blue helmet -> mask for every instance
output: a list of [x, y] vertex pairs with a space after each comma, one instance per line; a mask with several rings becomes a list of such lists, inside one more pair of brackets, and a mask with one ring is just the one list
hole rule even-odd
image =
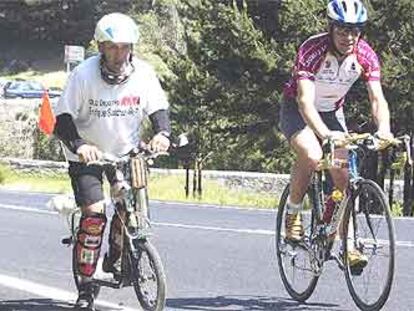
[[331, 0], [328, 5], [327, 10], [327, 14], [330, 20], [336, 23], [345, 25], [356, 26], [364, 26], [368, 18], [367, 14], [367, 10], [361, 0]]

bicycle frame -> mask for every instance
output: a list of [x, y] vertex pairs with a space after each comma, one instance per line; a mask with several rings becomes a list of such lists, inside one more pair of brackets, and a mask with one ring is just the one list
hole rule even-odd
[[[330, 253], [334, 243], [334, 238], [330, 237], [330, 234], [337, 231], [344, 213], [348, 205], [347, 203], [352, 191], [357, 187], [357, 183], [361, 178], [358, 172], [358, 157], [356, 151], [352, 150], [348, 156], [348, 166], [349, 182], [347, 188], [344, 192], [344, 197], [338, 207], [335, 209], [330, 222], [326, 223], [322, 220], [323, 214], [325, 209], [324, 205], [325, 199], [325, 193], [329, 191], [323, 189], [324, 187], [323, 183], [329, 183], [330, 181], [328, 170], [329, 166], [325, 168], [323, 167], [315, 172], [312, 178], [309, 190], [312, 202], [312, 223], [315, 219], [317, 224], [311, 223], [311, 227], [313, 231], [311, 235], [311, 243], [316, 240], [317, 246], [315, 255], [315, 248], [307, 247], [307, 250], [311, 252], [313, 258], [317, 260], [317, 265], [320, 269], [316, 269], [315, 275], [319, 275], [323, 272], [321, 269], [325, 261], [333, 259], [337, 262], [340, 268], [343, 269], [343, 265], [342, 262], [336, 254]], [[326, 188], [330, 188], [329, 186], [324, 185]]]
[[[129, 251], [135, 254], [139, 253], [133, 242], [136, 240], [145, 241], [150, 235], [151, 226], [150, 221], [148, 198], [146, 180], [141, 188], [130, 187], [134, 182], [131, 166], [133, 161], [138, 159], [142, 164], [142, 169], [147, 170], [147, 161], [152, 158], [156, 157], [156, 155], [146, 157], [141, 153], [138, 154], [115, 160], [112, 156], [107, 155], [105, 159], [96, 163], [103, 166], [112, 166], [116, 171], [117, 184], [121, 184], [121, 189], [119, 189], [118, 194], [112, 192], [110, 197], [111, 203], [120, 219], [125, 236], [121, 254], [122, 262], [121, 276], [113, 282], [113, 280], [95, 279], [94, 281], [99, 285], [115, 288], [119, 288], [130, 285], [129, 275], [130, 269], [127, 264], [126, 255]], [[68, 245], [74, 245], [76, 241], [77, 232], [79, 228], [79, 222], [81, 215], [81, 211], [79, 207], [72, 211], [69, 216], [68, 214], [71, 233], [71, 237], [63, 239], [62, 243]]]

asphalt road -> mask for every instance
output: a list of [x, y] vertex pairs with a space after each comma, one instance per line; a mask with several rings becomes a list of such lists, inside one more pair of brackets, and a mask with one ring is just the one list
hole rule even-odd
[[[340, 311], [357, 310], [348, 292], [343, 275], [334, 263], [329, 263], [318, 284], [316, 291], [306, 304], [299, 304], [289, 298], [280, 280], [274, 250], [273, 230], [275, 222], [275, 211], [229, 208], [173, 203], [152, 202], [152, 216], [154, 227], [152, 241], [160, 252], [166, 271], [168, 282], [167, 310], [319, 310]], [[45, 204], [52, 196], [43, 194], [0, 190], [0, 311], [60, 311], [72, 309], [76, 294], [71, 272], [71, 250], [60, 244], [61, 238], [68, 234], [61, 217], [48, 209]], [[395, 219], [397, 238], [397, 259], [395, 279], [391, 294], [383, 310], [414, 310], [414, 223], [412, 219]], [[116, 289], [103, 288], [99, 297], [99, 310], [140, 310], [132, 288]]]

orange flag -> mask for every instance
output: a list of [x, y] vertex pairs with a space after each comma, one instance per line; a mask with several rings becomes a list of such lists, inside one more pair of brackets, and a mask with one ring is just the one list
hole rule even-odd
[[42, 102], [39, 111], [39, 118], [38, 125], [40, 130], [44, 133], [50, 136], [53, 132], [56, 120], [52, 110], [49, 98], [48, 93], [49, 92], [45, 91], [42, 97]]

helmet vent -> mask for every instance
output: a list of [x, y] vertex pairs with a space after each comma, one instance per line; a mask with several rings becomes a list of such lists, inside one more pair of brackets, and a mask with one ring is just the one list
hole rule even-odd
[[342, 1], [342, 6], [345, 12], [347, 12], [347, 5], [345, 1]]

